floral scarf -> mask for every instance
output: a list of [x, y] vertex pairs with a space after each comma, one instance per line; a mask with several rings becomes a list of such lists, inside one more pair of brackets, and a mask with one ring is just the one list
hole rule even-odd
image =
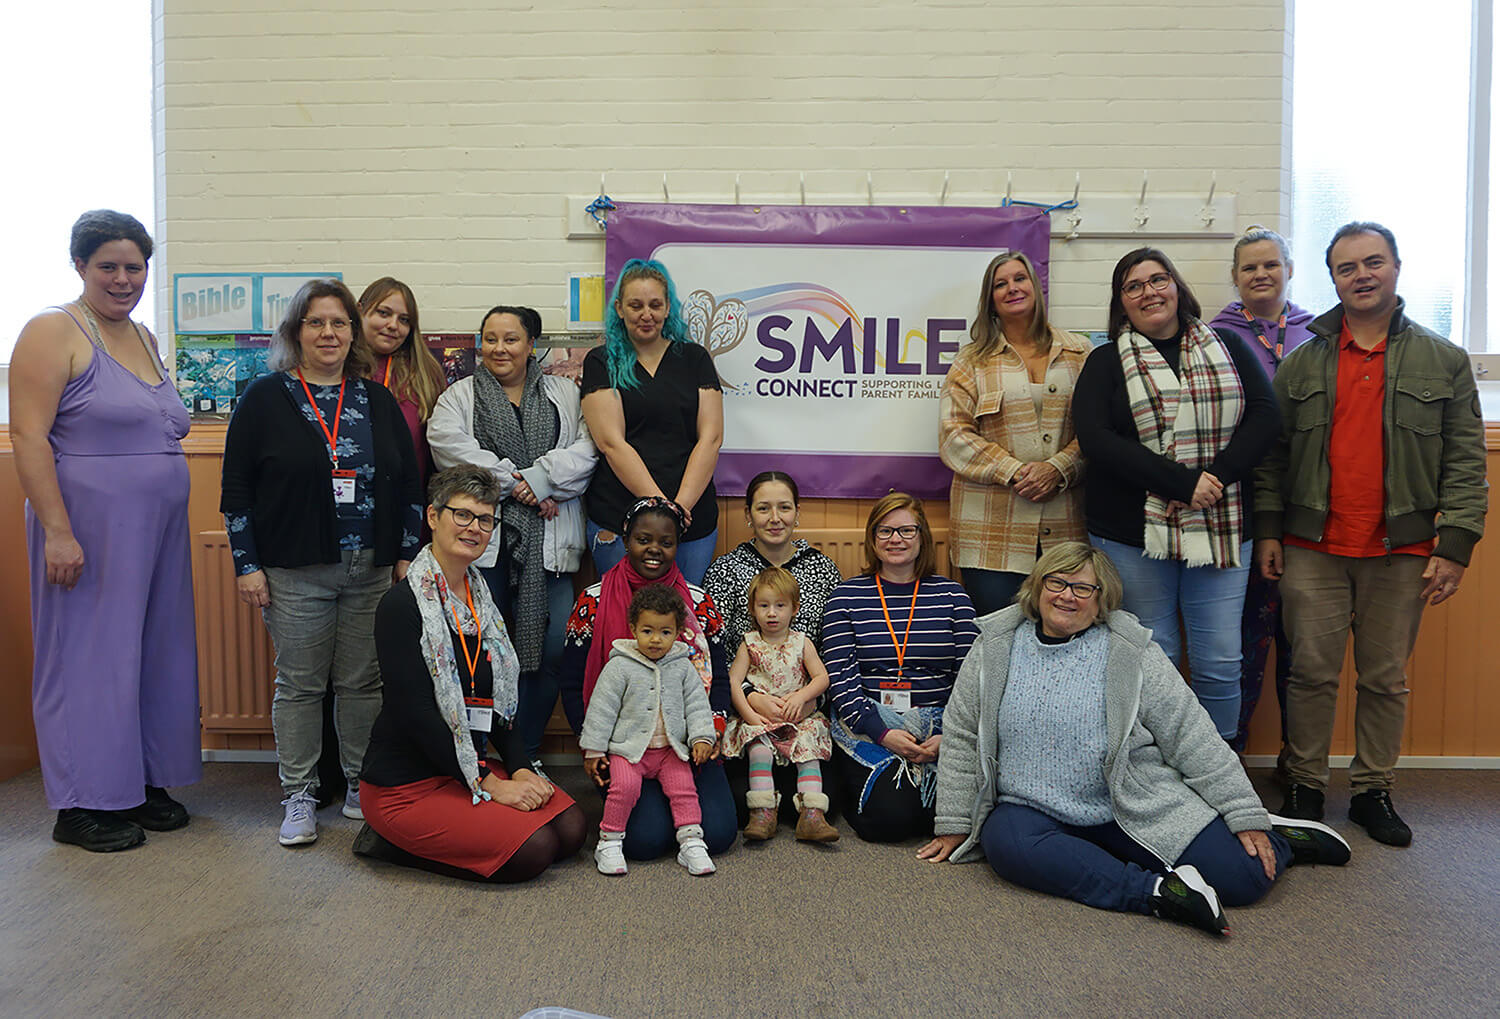
[[469, 727], [458, 663], [454, 653], [451, 626], [456, 616], [461, 632], [470, 637], [478, 635], [492, 667], [494, 712], [504, 721], [512, 721], [517, 710], [519, 665], [503, 621], [478, 570], [471, 565], [466, 574], [478, 619], [469, 610], [468, 599], [459, 599], [450, 588], [428, 544], [421, 549], [407, 571], [407, 581], [414, 594], [422, 620], [421, 649], [433, 681], [437, 708], [451, 732], [459, 766], [476, 804], [491, 797], [480, 788], [477, 751]]

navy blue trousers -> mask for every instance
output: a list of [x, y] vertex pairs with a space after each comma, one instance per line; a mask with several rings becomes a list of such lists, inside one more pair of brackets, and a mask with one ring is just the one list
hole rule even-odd
[[[1021, 886], [1070, 899], [1097, 908], [1125, 912], [1150, 913], [1149, 900], [1157, 878], [1167, 867], [1113, 822], [1091, 827], [1070, 826], [1028, 806], [999, 802], [981, 829], [980, 844], [988, 862], [999, 876]], [[1215, 818], [1198, 834], [1174, 865], [1193, 865], [1218, 894], [1223, 906], [1251, 905], [1265, 895], [1275, 880], [1266, 876], [1261, 860], [1250, 856], [1221, 818]], [[1280, 835], [1268, 833], [1276, 856], [1275, 872], [1278, 878], [1290, 861], [1290, 847]]]

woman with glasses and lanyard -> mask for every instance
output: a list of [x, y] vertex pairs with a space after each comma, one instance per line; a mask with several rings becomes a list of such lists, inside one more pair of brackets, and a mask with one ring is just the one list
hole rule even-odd
[[[1312, 313], [1292, 304], [1286, 296], [1293, 266], [1287, 241], [1278, 233], [1254, 224], [1235, 242], [1231, 276], [1241, 298], [1225, 307], [1210, 323], [1212, 328], [1237, 334], [1269, 378], [1273, 377], [1286, 355], [1311, 336]], [[1249, 575], [1242, 620], [1241, 709], [1238, 729], [1231, 746], [1238, 752], [1244, 751], [1250, 721], [1261, 693], [1268, 654], [1273, 646], [1277, 648], [1275, 686], [1280, 707], [1282, 743], [1286, 735], [1286, 689], [1291, 665], [1290, 644], [1282, 626], [1279, 585], [1252, 569]]]
[[1248, 483], [1254, 469], [1279, 432], [1279, 414], [1269, 381], [1250, 351], [1232, 332], [1215, 332], [1202, 322], [1200, 303], [1165, 254], [1151, 247], [1128, 252], [1115, 266], [1109, 316], [1109, 343], [1092, 351], [1074, 389], [1074, 420], [1090, 474], [1085, 491], [1086, 526], [1092, 543], [1107, 553], [1125, 581], [1125, 608], [1140, 619], [1174, 662], [1182, 663], [1184, 642], [1177, 618], [1182, 614], [1194, 690], [1225, 741], [1234, 739], [1239, 723], [1241, 644], [1239, 629], [1250, 562]]
[[343, 283], [335, 279], [311, 280], [297, 292], [269, 345], [268, 374], [253, 382], [238, 402], [226, 436], [221, 499], [241, 600], [260, 609], [277, 651], [272, 718], [285, 811], [278, 838], [286, 847], [316, 840], [316, 766], [321, 751], [323, 693], [332, 684], [342, 767], [348, 782], [343, 814], [362, 819], [358, 781], [371, 726], [381, 706], [381, 686], [374, 646], [374, 610], [393, 579], [400, 579], [419, 547], [421, 501], [415, 454], [400, 406], [385, 387], [369, 379], [370, 363], [357, 302]]
[[893, 842], [931, 834], [937, 762], [943, 738], [942, 714], [960, 665], [978, 633], [971, 601], [961, 585], [936, 574], [934, 541], [919, 499], [904, 493], [890, 493], [872, 506], [865, 530], [866, 571], [838, 586], [829, 597], [823, 621], [823, 656], [831, 681], [833, 752], [831, 773], [850, 825], [864, 841]]
[[1045, 552], [1022, 586], [1016, 605], [984, 618], [979, 638], [965, 661], [944, 715], [945, 740], [938, 768], [935, 836], [917, 855], [935, 862], [986, 859], [1001, 879], [1098, 908], [1151, 915], [1221, 934], [1229, 932], [1222, 907], [1248, 905], [1260, 899], [1288, 865], [1309, 863], [1344, 864], [1350, 856], [1347, 843], [1325, 825], [1268, 815], [1235, 757], [1151, 635], [1130, 613], [1117, 610], [1125, 593], [1110, 557], [1082, 542], [1069, 542]]
[[[415, 558], [405, 576], [381, 600], [377, 614], [376, 638], [385, 702], [372, 730], [361, 780], [367, 825], [354, 841], [355, 854], [464, 878], [507, 883], [529, 880], [580, 850], [587, 830], [583, 814], [570, 798], [533, 770], [519, 725], [519, 664], [497, 607], [475, 565], [497, 530], [501, 485], [490, 468], [467, 463], [441, 471], [431, 480], [426, 517], [434, 538]], [[500, 762], [488, 761], [487, 742], [499, 750]]]

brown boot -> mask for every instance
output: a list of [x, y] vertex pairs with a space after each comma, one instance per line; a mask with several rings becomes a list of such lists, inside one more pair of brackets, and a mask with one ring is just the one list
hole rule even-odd
[[773, 791], [752, 791], [747, 792], [747, 804], [750, 809], [748, 822], [743, 832], [745, 842], [770, 840], [778, 830], [777, 796]]
[[825, 812], [828, 806], [828, 797], [823, 794], [799, 794], [796, 803], [799, 810], [799, 817], [794, 834], [798, 840], [826, 844], [838, 841], [840, 837], [838, 830], [826, 821]]
[[750, 811], [749, 820], [743, 832], [745, 841], [763, 841], [771, 839], [776, 833], [778, 829], [778, 822], [777, 811], [773, 808], [755, 808]]

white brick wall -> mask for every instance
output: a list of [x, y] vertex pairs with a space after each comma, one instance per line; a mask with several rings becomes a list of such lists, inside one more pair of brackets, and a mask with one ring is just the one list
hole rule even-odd
[[[494, 302], [534, 304], [551, 330], [563, 328], [566, 273], [602, 267], [603, 240], [566, 240], [565, 198], [595, 194], [602, 171], [615, 199], [658, 200], [665, 171], [674, 196], [732, 196], [736, 173], [746, 202], [797, 202], [799, 174], [805, 173], [809, 203], [864, 202], [866, 172], [874, 174], [876, 202], [938, 196], [945, 171], [952, 175], [947, 204], [997, 204], [1011, 170], [1016, 198], [1056, 201], [1071, 194], [1075, 171], [1088, 192], [1136, 193], [1147, 169], [1153, 193], [1204, 194], [1215, 170], [1220, 192], [1238, 195], [1238, 223], [1284, 224], [1290, 207], [1290, 41], [1286, 0], [1125, 0], [1117, 2], [981, 0], [775, 3], [740, 0], [432, 1], [425, 12], [344, 0], [158, 0], [160, 301], [169, 307], [171, 272], [340, 269], [354, 290], [388, 272], [413, 285], [429, 330], [468, 330]], [[1102, 329], [1110, 268], [1128, 239], [1082, 239], [1053, 245], [1053, 317], [1065, 327]], [[1211, 311], [1227, 300], [1228, 241], [1164, 240]]]

